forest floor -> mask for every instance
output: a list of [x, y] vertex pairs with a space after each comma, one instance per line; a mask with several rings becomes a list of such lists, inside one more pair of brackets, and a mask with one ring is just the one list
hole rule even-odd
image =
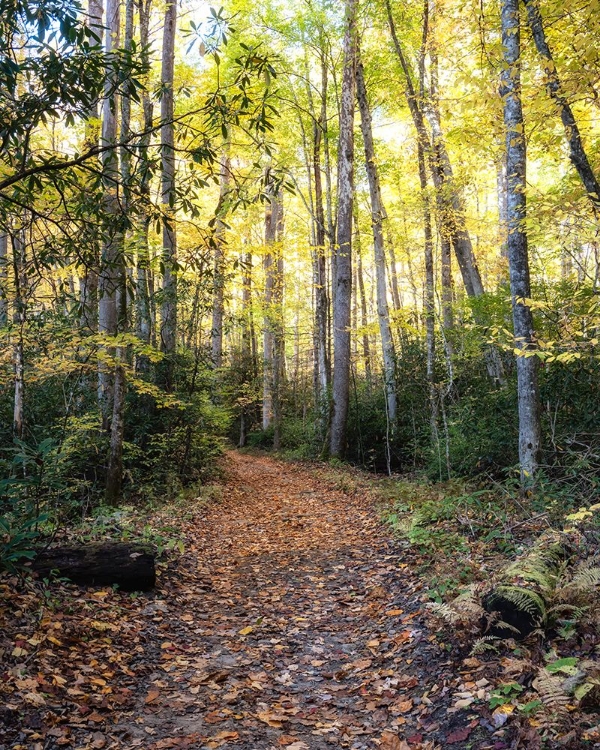
[[[469, 649], [448, 642], [423, 616], [422, 579], [413, 571], [413, 551], [383, 524], [376, 493], [339, 488], [323, 470], [264, 456], [228, 452], [219, 498], [208, 504], [178, 508], [178, 523], [186, 540], [185, 553], [162, 567], [155, 592], [135, 596], [109, 588], [84, 590], [61, 582], [44, 588], [9, 577], [0, 580], [0, 625], [3, 629], [0, 722], [0, 750], [45, 750], [51, 748], [143, 748], [229, 748], [243, 750], [323, 750], [330, 748], [398, 750], [542, 748], [538, 730], [528, 722], [508, 716], [498, 723], [489, 707], [490, 692], [502, 673], [510, 675], [511, 659], [469, 656]], [[576, 732], [562, 747], [600, 747]]]

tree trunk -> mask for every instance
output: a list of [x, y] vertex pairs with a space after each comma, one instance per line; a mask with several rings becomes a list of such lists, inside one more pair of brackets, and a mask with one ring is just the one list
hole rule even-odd
[[162, 86], [161, 111], [161, 188], [163, 212], [163, 282], [162, 286], [163, 298], [161, 309], [161, 350], [166, 357], [162, 369], [162, 384], [168, 392], [173, 389], [174, 365], [173, 359], [176, 348], [177, 314], [177, 247], [174, 204], [176, 199], [175, 187], [174, 114], [174, 65], [177, 12], [177, 4], [175, 0], [169, 0], [165, 10], [163, 36], [161, 82]]
[[8, 323], [8, 237], [8, 233], [0, 233], [0, 328], [5, 327]]
[[264, 309], [263, 328], [263, 388], [262, 421], [263, 430], [267, 430], [272, 425], [273, 415], [274, 345], [273, 314], [273, 291], [276, 273], [276, 264], [273, 254], [273, 247], [276, 241], [277, 211], [277, 205], [271, 196], [265, 205], [265, 241], [266, 251], [263, 261], [263, 265], [265, 276], [263, 305]]
[[[145, 133], [140, 142], [140, 193], [142, 202], [140, 222], [139, 239], [137, 250], [136, 289], [136, 334], [142, 343], [147, 345], [151, 343], [153, 330], [152, 321], [149, 282], [150, 254], [149, 233], [151, 220], [149, 215], [150, 183], [151, 174], [148, 154], [151, 138], [150, 130], [153, 124], [153, 106], [149, 93], [145, 89], [142, 93], [143, 128]], [[151, 0], [139, 0], [140, 44], [145, 63], [148, 62], [149, 25]], [[139, 354], [135, 360], [135, 368], [138, 373], [147, 373], [150, 368], [150, 361], [147, 355]]]
[[279, 450], [281, 446], [283, 414], [282, 409], [282, 391], [285, 374], [285, 346], [283, 300], [284, 290], [284, 269], [283, 246], [284, 219], [282, 195], [279, 189], [273, 199], [274, 204], [276, 240], [275, 253], [275, 271], [272, 300], [273, 316], [273, 419], [274, 433], [273, 446], [275, 450]]
[[[112, 148], [102, 153], [102, 166], [104, 193], [104, 210], [107, 217], [113, 217], [113, 221], [108, 221], [104, 231], [99, 284], [99, 310], [98, 329], [100, 333], [110, 336], [117, 335], [117, 289], [119, 285], [119, 269], [123, 255], [119, 192], [119, 168], [118, 149]], [[101, 361], [99, 367], [98, 397], [104, 429], [109, 430], [113, 407], [113, 390], [114, 386], [112, 369], [106, 363]], [[120, 33], [120, 0], [107, 0], [106, 17], [105, 51], [110, 56], [119, 45]], [[101, 141], [102, 146], [110, 146], [117, 143], [117, 111], [116, 100], [111, 101], [107, 96], [103, 104], [103, 111]], [[108, 352], [114, 357], [114, 349], [108, 347]]]
[[[372, 383], [372, 365], [371, 344], [368, 329], [368, 319], [367, 300], [364, 279], [362, 257], [362, 251], [360, 237], [360, 231], [358, 217], [358, 203], [354, 200], [354, 221], [355, 231], [354, 235], [356, 264], [354, 269], [355, 273], [356, 287], [353, 291], [358, 298], [355, 308], [360, 307], [360, 325], [362, 329], [362, 353], [365, 371], [365, 377], [368, 390], [371, 391]], [[353, 325], [353, 332], [358, 326]]]
[[520, 47], [519, 0], [503, 0], [501, 14], [504, 51], [504, 64], [501, 80], [501, 94], [504, 105], [504, 120], [506, 135], [507, 175], [508, 251], [517, 369], [519, 424], [519, 455], [522, 485], [529, 484], [534, 478], [538, 464], [541, 444], [540, 413], [538, 387], [538, 361], [535, 351], [534, 327], [532, 313], [527, 301], [531, 295], [527, 237], [525, 224], [526, 216], [526, 146], [521, 96], [520, 67], [521, 52]]
[[69, 578], [72, 582], [83, 585], [100, 586], [117, 585], [125, 591], [144, 591], [152, 589], [156, 584], [155, 561], [154, 555], [146, 546], [130, 543], [118, 543], [101, 542], [84, 546], [51, 548], [40, 553], [35, 559], [31, 566], [41, 579], [50, 576], [53, 571], [59, 575]]
[[219, 202], [216, 213], [216, 229], [214, 238], [213, 297], [211, 344], [212, 360], [215, 368], [221, 368], [223, 360], [223, 332], [225, 272], [224, 263], [225, 225], [222, 217], [227, 211], [227, 203], [230, 186], [230, 160], [228, 154], [228, 143], [223, 150], [220, 167], [220, 189]]
[[497, 160], [496, 168], [497, 172], [496, 176], [497, 186], [497, 200], [499, 223], [499, 236], [501, 252], [501, 258], [508, 259], [508, 248], [507, 244], [508, 230], [508, 223], [507, 186], [506, 155], [504, 152], [501, 157]]
[[[92, 332], [98, 330], [98, 271], [100, 251], [99, 238], [95, 237], [90, 249], [92, 251], [83, 254], [84, 264], [83, 272], [79, 279], [80, 328]], [[85, 134], [84, 151], [99, 145], [100, 131], [98, 124], [100, 116], [98, 103], [94, 102], [88, 113], [89, 117], [85, 124]], [[102, 44], [104, 30], [102, 25], [103, 9], [103, 0], [88, 0], [88, 16], [86, 23], [99, 38], [97, 44]]]
[[[123, 464], [122, 457], [123, 451], [125, 399], [127, 385], [125, 367], [127, 348], [119, 345], [115, 352], [115, 368], [113, 384], [113, 408], [111, 422], [111, 431], [105, 495], [107, 504], [115, 507], [121, 499]], [[116, 296], [117, 306], [117, 329], [120, 334], [128, 330], [127, 302], [127, 281], [124, 253], [121, 253], [121, 262], [119, 266], [119, 282]], [[127, 148], [122, 148], [120, 156], [121, 172], [121, 180], [123, 187], [122, 210], [127, 218], [130, 204], [131, 157]], [[121, 100], [121, 120], [120, 138], [123, 143], [130, 136], [131, 102], [126, 93]], [[131, 50], [133, 41], [134, 6], [132, 0], [126, 0], [124, 49]]]
[[330, 454], [334, 457], [343, 458], [345, 454], [350, 382], [350, 324], [352, 265], [352, 223], [354, 188], [354, 121], [356, 78], [356, 18], [357, 0], [346, 0], [346, 29], [344, 41], [344, 70], [342, 82], [338, 160], [338, 182], [337, 241], [334, 253], [335, 258], [333, 285], [335, 289], [333, 316], [333, 347], [334, 351], [332, 401], [332, 414], [330, 436]]
[[[251, 384], [256, 376], [256, 348], [253, 319], [252, 302], [252, 273], [253, 261], [251, 251], [241, 255], [242, 279], [242, 341], [241, 346], [242, 366], [246, 383]], [[244, 447], [246, 443], [249, 418], [252, 402], [246, 399], [242, 403], [240, 417], [240, 433], [238, 447]]]
[[370, 192], [371, 214], [376, 281], [377, 310], [382, 348], [384, 381], [386, 397], [387, 418], [392, 436], [395, 430], [397, 418], [396, 379], [396, 354], [390, 325], [387, 289], [383, 222], [385, 215], [373, 140], [371, 115], [364, 76], [364, 70], [360, 56], [360, 51], [357, 44], [357, 62], [356, 67], [357, 95], [360, 111], [366, 166]]
[[600, 184], [593, 171], [583, 144], [580, 132], [571, 107], [563, 92], [560, 79], [546, 38], [538, 0], [523, 0], [527, 11], [528, 21], [537, 50], [543, 60], [547, 91], [558, 107], [569, 147], [570, 158], [580, 177], [595, 210], [600, 209]]
[[14, 303], [13, 320], [16, 330], [16, 339], [13, 350], [14, 370], [13, 430], [14, 436], [23, 440], [25, 423], [24, 418], [24, 358], [25, 354], [24, 345], [24, 340], [26, 316], [26, 288], [27, 278], [25, 272], [26, 261], [25, 230], [22, 226], [15, 229], [12, 235], [12, 245], [14, 284]]
[[320, 438], [324, 441], [328, 419], [328, 394], [331, 380], [330, 363], [328, 353], [328, 328], [329, 302], [327, 284], [326, 253], [326, 222], [323, 195], [321, 164], [321, 146], [326, 126], [326, 101], [328, 81], [324, 54], [321, 63], [322, 78], [321, 91], [321, 110], [318, 121], [314, 123], [313, 136], [313, 165], [315, 196], [315, 247], [313, 253], [313, 279], [315, 304], [314, 327], [315, 355], [314, 359], [315, 377], [315, 404]]
[[398, 283], [397, 262], [393, 238], [388, 225], [387, 238], [387, 247], [389, 259], [390, 279], [390, 286], [392, 295], [393, 307], [396, 311], [401, 310], [402, 304]]

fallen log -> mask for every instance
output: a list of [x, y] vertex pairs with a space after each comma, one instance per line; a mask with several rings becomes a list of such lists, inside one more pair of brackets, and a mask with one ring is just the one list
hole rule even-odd
[[501, 573], [496, 584], [482, 599], [482, 605], [486, 612], [493, 615], [490, 634], [502, 637], [524, 638], [537, 629], [545, 629], [548, 619], [548, 606], [566, 565], [574, 554], [573, 539], [566, 533], [550, 532], [543, 535], [531, 549], [510, 565]]
[[39, 553], [32, 563], [30, 568], [41, 577], [47, 577], [53, 572], [78, 584], [103, 586], [116, 584], [122, 589], [128, 591], [144, 591], [152, 589], [156, 584], [155, 556], [147, 546], [133, 543], [103, 542], [84, 545], [50, 548]]

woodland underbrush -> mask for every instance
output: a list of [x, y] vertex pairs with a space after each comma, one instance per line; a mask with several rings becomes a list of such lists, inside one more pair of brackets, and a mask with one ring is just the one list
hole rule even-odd
[[[118, 506], [107, 504], [104, 493], [109, 453], [109, 434], [103, 428], [91, 389], [73, 382], [71, 392], [62, 382], [62, 391], [67, 393], [68, 404], [52, 401], [59, 389], [53, 378], [34, 381], [28, 390], [27, 433], [23, 440], [14, 439], [7, 429], [0, 433], [0, 567], [11, 568], [19, 561], [32, 556], [32, 547], [66, 538], [87, 541], [93, 539], [139, 539], [153, 542], [159, 549], [180, 544], [167, 525], [159, 529], [151, 528], [147, 522], [149, 515], [162, 507], [182, 511], [181, 499], [195, 498], [209, 492], [220, 471], [218, 459], [223, 453], [229, 421], [229, 411], [209, 397], [209, 389], [200, 381], [208, 375], [197, 370], [192, 384], [188, 363], [181, 361], [178, 376], [178, 389], [159, 401], [152, 387], [147, 390], [139, 383], [128, 392], [123, 449], [123, 492]], [[1, 398], [0, 407], [6, 417], [2, 424], [8, 424], [9, 399]]]

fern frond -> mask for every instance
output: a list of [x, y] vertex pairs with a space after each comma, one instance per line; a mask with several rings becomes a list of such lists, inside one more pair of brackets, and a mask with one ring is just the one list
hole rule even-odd
[[544, 705], [554, 713], [559, 716], [565, 715], [570, 698], [568, 694], [563, 687], [563, 679], [559, 676], [550, 673], [544, 668], [540, 668], [537, 676], [533, 683], [533, 687], [536, 689]]
[[425, 605], [427, 610], [434, 616], [452, 625], [454, 625], [461, 621], [461, 618], [458, 612], [450, 606], [444, 603], [430, 602]]
[[498, 652], [500, 643], [503, 642], [501, 638], [494, 636], [483, 636], [475, 641], [470, 653], [471, 656], [481, 654], [487, 651], [491, 651]]
[[531, 591], [514, 586], [502, 586], [497, 589], [497, 593], [501, 594], [502, 598], [512, 603], [517, 609], [534, 617], [539, 617], [545, 610], [544, 604], [540, 597]]

